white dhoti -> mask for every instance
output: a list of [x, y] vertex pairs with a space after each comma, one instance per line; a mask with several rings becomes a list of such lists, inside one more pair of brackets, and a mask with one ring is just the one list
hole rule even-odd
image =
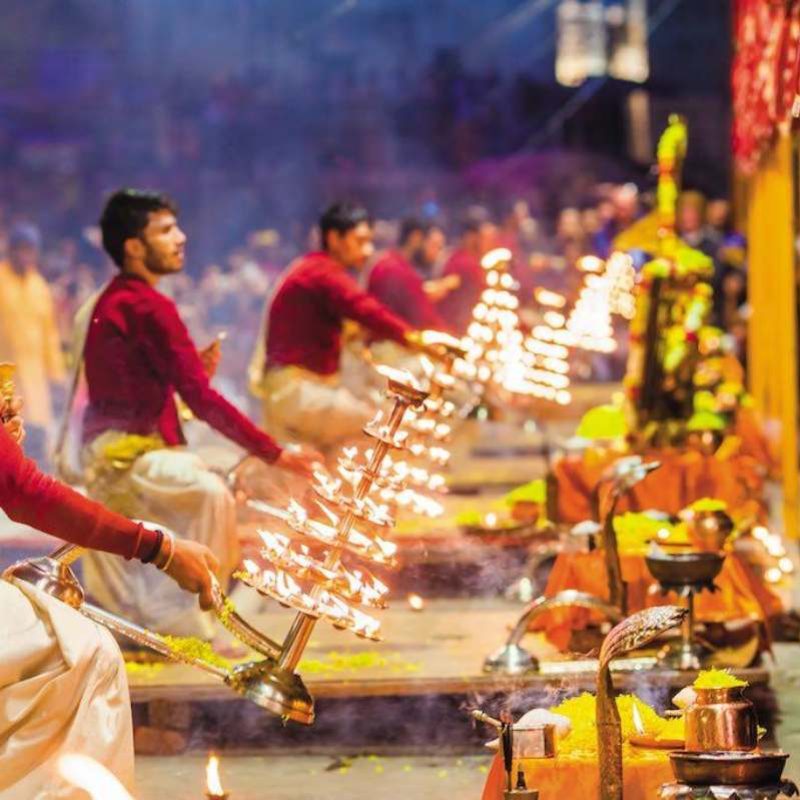
[[29, 585], [13, 585], [0, 579], [0, 741], [0, 800], [84, 800], [87, 794], [66, 784], [54, 770], [59, 755], [76, 752], [93, 758], [113, 773], [128, 789], [133, 787], [133, 749], [131, 711], [125, 670], [119, 649], [110, 633], [57, 600]]
[[308, 444], [322, 450], [328, 450], [360, 436], [363, 427], [374, 414], [376, 408], [373, 404], [358, 397], [342, 384], [338, 376], [323, 376], [295, 366], [268, 369], [265, 373], [262, 386], [263, 397], [264, 425], [277, 439], [286, 439]]
[[[89, 473], [103, 476], [87, 481], [92, 498], [129, 517], [151, 521], [172, 529], [180, 536], [206, 545], [220, 561], [220, 579], [224, 589], [230, 575], [239, 563], [240, 553], [237, 535], [235, 501], [222, 478], [210, 470], [198, 456], [181, 448], [166, 448], [151, 450], [137, 457], [129, 468], [114, 471], [110, 479], [108, 468], [97, 474], [97, 465], [103, 465], [103, 450], [125, 435], [108, 431], [85, 448], [84, 459]], [[143, 626], [173, 635], [212, 638], [215, 631], [213, 616], [199, 610], [195, 596], [183, 591], [166, 575], [151, 567], [102, 553], [90, 552], [83, 557], [85, 589], [103, 607]]]

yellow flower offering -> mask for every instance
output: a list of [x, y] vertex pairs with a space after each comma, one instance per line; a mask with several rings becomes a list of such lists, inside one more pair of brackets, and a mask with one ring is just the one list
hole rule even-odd
[[703, 513], [723, 511], [727, 511], [727, 504], [721, 500], [710, 498], [702, 498], [687, 506], [688, 510], [698, 513]]
[[727, 669], [720, 670], [712, 668], [713, 669], [701, 671], [693, 685], [695, 689], [717, 689], [744, 688], [749, 685], [747, 682], [737, 678]]
[[504, 496], [503, 500], [506, 505], [512, 506], [518, 503], [531, 503], [544, 504], [546, 501], [546, 484], [544, 479], [538, 479], [518, 487]]
[[227, 669], [231, 667], [231, 662], [227, 659], [217, 653], [209, 642], [193, 637], [181, 637], [164, 635], [160, 638], [175, 651], [180, 655], [190, 659], [202, 660], [212, 665]]
[[644, 513], [636, 512], [627, 512], [614, 518], [614, 527], [620, 552], [627, 555], [637, 555], [645, 554], [648, 550], [651, 542], [676, 545], [689, 543], [685, 524], [674, 525], [668, 521], [656, 519]]
[[666, 719], [662, 728], [658, 733], [656, 739], [664, 741], [683, 741], [685, 738], [685, 721], [683, 716]]
[[595, 407], [586, 412], [581, 420], [576, 432], [576, 436], [589, 440], [622, 438], [628, 434], [628, 428], [623, 409], [616, 405], [608, 404]]
[[103, 457], [117, 468], [127, 468], [140, 456], [147, 452], [165, 447], [164, 442], [159, 436], [142, 436], [134, 434], [130, 434], [113, 441], [103, 448]]
[[[569, 699], [550, 709], [552, 713], [567, 717], [572, 722], [572, 731], [559, 742], [559, 751], [567, 753], [595, 753], [597, 749], [596, 701], [595, 695], [584, 693], [576, 697]], [[627, 694], [616, 697], [616, 701], [621, 721], [623, 742], [628, 743], [632, 737], [641, 735], [635, 726], [633, 709], [635, 705], [642, 723], [644, 735], [654, 738], [672, 738], [662, 736], [661, 733], [668, 721], [658, 715], [653, 708], [634, 695]]]

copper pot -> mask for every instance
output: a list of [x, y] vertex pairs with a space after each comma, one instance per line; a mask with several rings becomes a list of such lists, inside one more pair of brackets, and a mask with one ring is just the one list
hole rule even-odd
[[716, 511], [705, 511], [693, 512], [691, 516], [686, 523], [689, 536], [691, 541], [698, 549], [709, 552], [717, 552], [722, 550], [727, 540], [733, 531], [734, 527], [733, 521], [729, 515], [722, 510]]
[[741, 688], [727, 688], [725, 689], [696, 689], [697, 698], [694, 704], [688, 707], [685, 712], [686, 750], [696, 752], [723, 751], [753, 751], [757, 745], [757, 718], [753, 704], [743, 697]]

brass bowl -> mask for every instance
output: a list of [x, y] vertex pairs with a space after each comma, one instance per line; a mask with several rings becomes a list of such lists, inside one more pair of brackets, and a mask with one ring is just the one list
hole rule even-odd
[[646, 563], [650, 572], [656, 580], [663, 585], [672, 587], [681, 586], [687, 586], [710, 585], [721, 570], [724, 560], [724, 555], [713, 552], [688, 552], [690, 553], [660, 554], [650, 554], [645, 557]]
[[772, 752], [749, 752], [721, 751], [698, 753], [678, 751], [669, 754], [676, 781], [691, 785], [753, 786], [779, 784], [789, 754], [778, 751]]
[[694, 545], [701, 550], [711, 552], [717, 552], [722, 549], [734, 529], [734, 523], [730, 516], [723, 511], [703, 511], [692, 513], [686, 524], [689, 537]]

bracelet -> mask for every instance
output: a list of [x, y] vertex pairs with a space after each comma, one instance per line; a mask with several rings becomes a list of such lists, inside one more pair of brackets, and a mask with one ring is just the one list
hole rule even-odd
[[[158, 569], [162, 571], [166, 571], [170, 565], [174, 556], [175, 546], [175, 542], [173, 534], [167, 531], [163, 531], [164, 539], [162, 545], [162, 547], [153, 562]], [[165, 546], [169, 541], [169, 552], [165, 553]]]
[[170, 533], [170, 552], [166, 563], [161, 570], [166, 572], [169, 568], [173, 560], [175, 553], [176, 547], [175, 538]]

